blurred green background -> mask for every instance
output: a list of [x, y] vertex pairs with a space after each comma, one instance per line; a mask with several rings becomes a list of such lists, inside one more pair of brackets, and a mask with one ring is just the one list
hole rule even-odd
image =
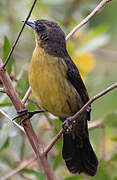
[[[78, 67], [88, 90], [89, 96], [91, 97], [116, 82], [117, 70], [116, 71], [117, 63], [117, 7], [117, 0], [112, 0], [110, 3], [106, 4], [104, 8], [96, 15], [67, 42], [67, 47], [70, 55]], [[62, 140], [58, 141], [49, 154], [49, 161], [54, 172], [58, 180], [75, 180], [79, 179], [84, 180], [88, 179], [101, 180], [117, 180], [117, 129], [116, 131], [117, 123], [117, 90], [115, 89], [92, 104], [92, 118], [91, 122], [99, 120], [103, 120], [103, 126], [99, 128], [90, 131], [90, 138], [100, 162], [96, 177], [90, 178], [84, 175], [71, 175], [66, 168], [61, 156]], [[41, 179], [41, 180], [45, 179], [40, 165], [35, 161], [33, 161], [21, 171], [8, 178], [5, 177], [16, 168], [20, 167], [25, 160], [25, 162], [34, 156], [33, 151], [26, 137], [4, 116], [0, 112], [0, 179], [3, 180], [7, 179], [12, 180], [21, 180], [30, 179], [34, 180]], [[34, 20], [39, 19], [47, 19], [55, 21], [60, 25], [66, 34], [66, 35], [92, 11], [100, 1], [96, 0], [38, 0], [30, 18]], [[33, 2], [32, 0], [16, 0], [12, 1], [6, 0], [0, 0], [0, 56], [5, 60], [12, 45], [20, 29], [22, 24], [21, 20], [25, 20]], [[28, 67], [33, 50], [35, 46], [35, 42], [33, 33], [31, 29], [27, 27], [25, 27], [13, 55], [7, 67], [9, 73], [20, 97], [23, 98], [29, 86], [27, 77]], [[58, 119], [49, 114], [40, 114], [42, 115], [37, 115], [31, 119], [31, 121], [35, 130], [41, 139], [42, 143], [47, 144], [56, 134], [61, 127], [61, 125]], [[12, 119], [16, 114], [16, 113], [8, 97], [4, 94], [0, 92], [0, 110], [5, 111]], [[27, 109], [38, 109], [33, 95], [31, 93], [29, 100], [26, 104]]]

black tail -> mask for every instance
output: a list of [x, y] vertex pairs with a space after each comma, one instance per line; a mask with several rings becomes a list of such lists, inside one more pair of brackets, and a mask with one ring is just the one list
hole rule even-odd
[[87, 136], [86, 135], [83, 139], [82, 137], [82, 147], [79, 143], [81, 139], [79, 137], [75, 137], [73, 140], [72, 133], [66, 134], [64, 132], [63, 139], [63, 150], [62, 152], [63, 156], [64, 161], [65, 160], [67, 167], [68, 168], [70, 172], [75, 173], [84, 173], [90, 176], [94, 176], [96, 174], [98, 163], [98, 161], [95, 154], [89, 141], [89, 137]]

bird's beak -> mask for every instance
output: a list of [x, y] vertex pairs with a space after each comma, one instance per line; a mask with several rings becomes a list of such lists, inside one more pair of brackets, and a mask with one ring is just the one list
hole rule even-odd
[[[35, 22], [33, 21], [27, 21], [26, 24], [27, 25], [31, 27], [33, 28], [31, 29], [35, 29], [36, 27]], [[23, 20], [22, 22], [24, 22]]]

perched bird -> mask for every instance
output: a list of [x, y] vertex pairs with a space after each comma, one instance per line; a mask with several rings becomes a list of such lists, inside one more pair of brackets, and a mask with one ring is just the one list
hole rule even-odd
[[[65, 34], [61, 29], [59, 25], [54, 22], [46, 20], [38, 20], [36, 21], [27, 21], [27, 25], [31, 27], [34, 31], [36, 42], [36, 46], [32, 56], [31, 62], [29, 68], [29, 82], [33, 93], [38, 103], [42, 108], [56, 116], [58, 116], [63, 123], [68, 117], [69, 117], [75, 114], [89, 99], [88, 94], [80, 75], [78, 70], [75, 64], [74, 64], [67, 51], [66, 46]], [[66, 165], [70, 172], [75, 173], [84, 173], [90, 176], [94, 176], [96, 174], [98, 163], [98, 161], [90, 143], [89, 138], [87, 125], [87, 121], [90, 120], [90, 110], [88, 109], [78, 117], [73, 125], [72, 130], [68, 132], [65, 131], [63, 135], [63, 147], [62, 154], [65, 161]]]

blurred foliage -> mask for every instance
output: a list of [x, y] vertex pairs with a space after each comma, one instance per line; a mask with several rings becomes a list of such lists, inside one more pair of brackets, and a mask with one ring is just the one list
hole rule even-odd
[[[78, 67], [88, 90], [90, 96], [96, 95], [96, 94], [110, 85], [116, 82], [117, 52], [116, 53], [117, 45], [117, 39], [116, 32], [117, 28], [116, 17], [117, 1], [113, 1], [109, 3], [81, 29], [67, 42], [67, 48], [70, 55]], [[92, 104], [92, 121], [101, 120], [103, 124], [103, 128], [98, 128], [90, 131], [90, 138], [94, 147], [100, 162], [97, 174], [95, 177], [91, 178], [84, 175], [73, 175], [68, 172], [62, 159], [61, 151], [62, 149], [62, 139], [60, 139], [49, 153], [49, 161], [54, 172], [58, 180], [83, 180], [87, 179], [102, 180], [117, 180], [117, 135], [116, 131], [117, 125], [117, 90], [115, 89]], [[30, 19], [46, 18], [55, 21], [60, 24], [65, 33], [68, 34], [81, 20], [87, 16], [100, 1], [96, 0], [43, 0], [41, 1], [37, 1], [36, 5]], [[0, 112], [0, 179], [10, 173], [14, 169], [20, 166], [23, 160], [29, 159], [32, 155], [32, 149], [27, 140], [23, 135], [18, 128], [17, 128], [5, 117]], [[20, 29], [22, 24], [21, 20], [25, 19], [34, 0], [22, 0], [18, 1], [0, 0], [0, 56], [5, 60]], [[29, 86], [27, 74], [29, 62], [35, 45], [34, 36], [31, 30], [26, 26], [14, 52], [7, 66], [7, 70], [20, 97], [23, 98]], [[57, 118], [47, 114], [42, 114], [36, 115], [31, 120], [36, 133], [40, 136], [42, 143], [47, 144], [56, 134], [61, 127], [61, 123]], [[45, 178], [40, 165], [35, 160], [25, 168], [10, 178], [10, 180], [19, 180], [30, 179], [34, 180], [39, 179], [44, 180]], [[16, 113], [7, 95], [0, 93], [0, 108], [8, 114], [12, 119], [16, 114]], [[29, 100], [26, 104], [27, 109], [37, 109], [37, 105], [32, 94], [31, 93]]]
[[[79, 55], [76, 54], [73, 58], [74, 61], [76, 65], [79, 69], [81, 76], [84, 82], [85, 82], [85, 80], [87, 73], [88, 73], [94, 68], [95, 60], [93, 56], [91, 55], [93, 54], [87, 53], [83, 53]], [[87, 64], [87, 66], [84, 65]]]

